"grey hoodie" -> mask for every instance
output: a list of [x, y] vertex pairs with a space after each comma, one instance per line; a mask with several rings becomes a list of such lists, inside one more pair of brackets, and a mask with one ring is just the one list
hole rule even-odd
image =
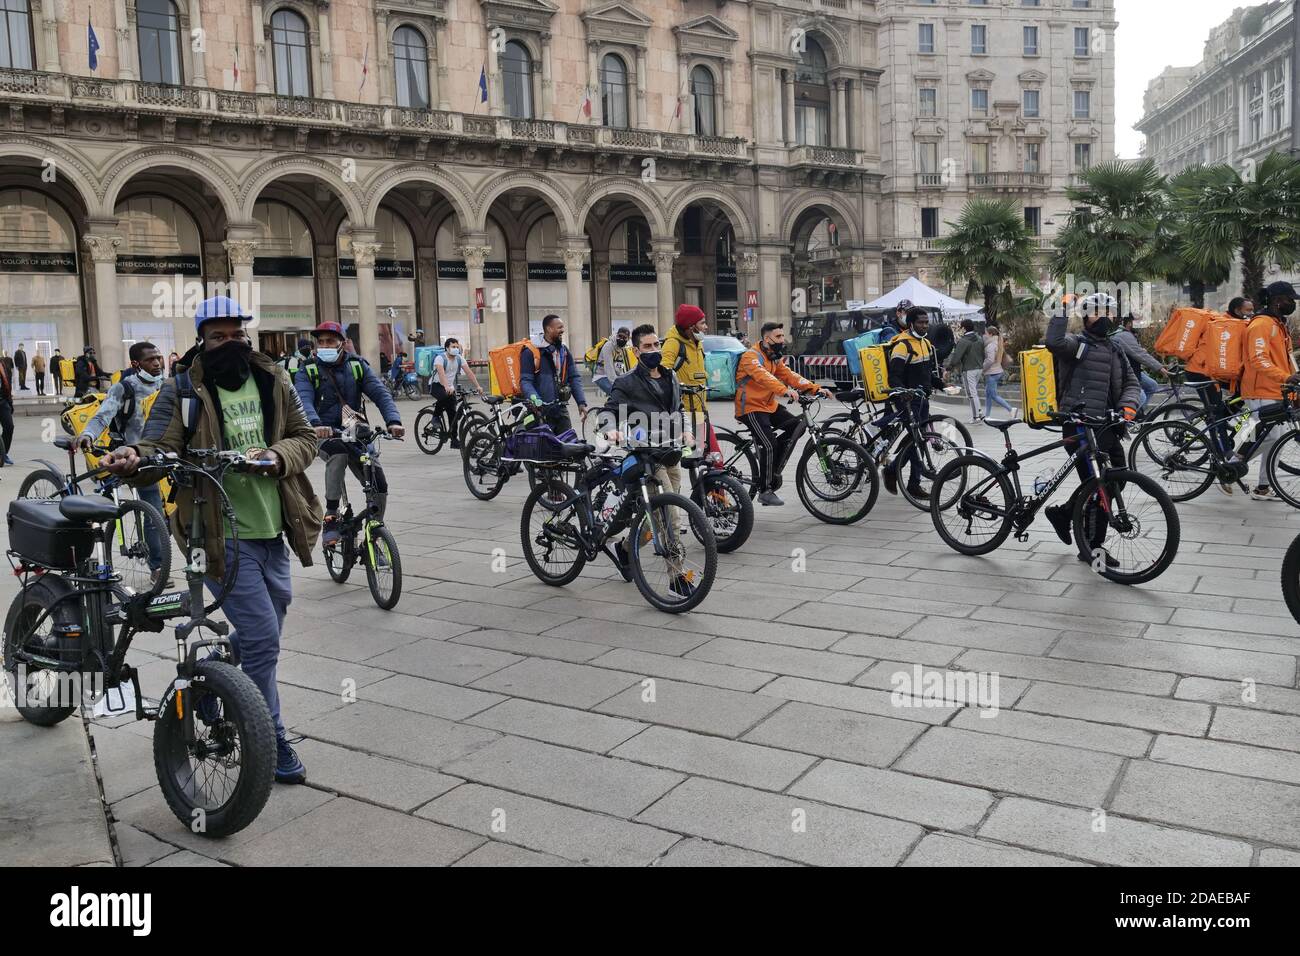
[[126, 390], [132, 390], [135, 397], [135, 405], [131, 416], [124, 425], [123, 434], [119, 436], [126, 444], [133, 445], [140, 441], [144, 426], [143, 404], [146, 398], [161, 387], [163, 376], [159, 376], [154, 383], [150, 384], [141, 379], [138, 373], [121, 380], [111, 387], [95, 415], [87, 424], [83, 433], [95, 437], [105, 430], [126, 401]]

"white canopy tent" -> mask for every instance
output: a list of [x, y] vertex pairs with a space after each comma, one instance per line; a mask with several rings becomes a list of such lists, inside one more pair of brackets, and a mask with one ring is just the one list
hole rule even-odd
[[902, 284], [879, 298], [865, 304], [865, 309], [894, 309], [901, 300], [908, 299], [915, 306], [938, 309], [942, 312], [945, 318], [969, 316], [982, 312], [981, 307], [960, 301], [928, 287], [913, 276], [905, 280]]

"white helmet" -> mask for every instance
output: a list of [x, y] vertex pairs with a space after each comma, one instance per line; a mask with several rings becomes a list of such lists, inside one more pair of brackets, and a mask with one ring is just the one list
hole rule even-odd
[[1080, 299], [1076, 305], [1076, 313], [1085, 317], [1089, 317], [1106, 313], [1113, 315], [1118, 314], [1118, 304], [1114, 298], [1104, 292], [1098, 292]]

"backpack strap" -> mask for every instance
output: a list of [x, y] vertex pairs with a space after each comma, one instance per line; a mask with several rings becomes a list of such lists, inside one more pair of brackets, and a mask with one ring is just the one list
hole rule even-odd
[[175, 377], [178, 407], [183, 425], [184, 444], [188, 447], [196, 431], [201, 408], [200, 400], [194, 390], [189, 370], [187, 369], [177, 373]]

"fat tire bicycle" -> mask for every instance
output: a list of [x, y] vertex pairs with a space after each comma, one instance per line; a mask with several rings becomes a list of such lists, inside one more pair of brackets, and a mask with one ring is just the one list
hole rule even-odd
[[[17, 498], [50, 499], [83, 494], [81, 482], [92, 481], [95, 494], [105, 496], [119, 505], [119, 514], [109, 527], [109, 538], [123, 584], [139, 594], [154, 596], [169, 585], [172, 556], [167, 518], [151, 504], [136, 497], [128, 485], [101, 467], [93, 467], [79, 475], [76, 470], [78, 447], [74, 439], [58, 435], [52, 443], [69, 454], [69, 470], [65, 476], [53, 463], [43, 459], [35, 460], [44, 467], [28, 472], [20, 485]], [[156, 570], [150, 567], [150, 528], [157, 543]], [[90, 448], [91, 453], [102, 455], [112, 450], [104, 445]]]
[[383, 428], [374, 428], [358, 422], [353, 433], [335, 428], [335, 435], [347, 445], [357, 445], [355, 453], [349, 449], [349, 465], [361, 482], [366, 506], [354, 514], [344, 483], [343, 510], [337, 517], [338, 543], [322, 546], [327, 572], [333, 581], [341, 584], [347, 581], [357, 562], [364, 568], [370, 593], [377, 606], [389, 611], [399, 603], [403, 583], [401, 557], [394, 537], [384, 524], [385, 497], [376, 490], [382, 473], [378, 460], [377, 441], [382, 440], [400, 440]]
[[[263, 693], [239, 667], [225, 623], [208, 617], [223, 603], [237, 575], [238, 548], [209, 605], [204, 600], [206, 557], [203, 513], [212, 503], [230, 526], [229, 537], [237, 543], [236, 515], [221, 485], [225, 472], [258, 465], [237, 452], [190, 448], [186, 461], [171, 453], [143, 458], [139, 467], [168, 474], [174, 486], [192, 491], [193, 506], [186, 547], [186, 589], [157, 595], [128, 593], [113, 567], [112, 530], [124, 506], [100, 495], [69, 495], [55, 499], [14, 501], [10, 506], [11, 528], [23, 521], [27, 530], [11, 538], [10, 559], [22, 584], [5, 617], [2, 668], [18, 701], [17, 711], [30, 723], [50, 727], [69, 717], [85, 700], [77, 676], [101, 683], [108, 711], [154, 722], [153, 753], [160, 790], [171, 811], [188, 830], [209, 837], [227, 836], [248, 826], [261, 812], [272, 788], [276, 755], [276, 730]], [[141, 694], [138, 671], [124, 660], [136, 633], [163, 631], [165, 620], [186, 617], [176, 628], [177, 673], [158, 702], [148, 701]], [[189, 640], [203, 628], [211, 632], [211, 639]], [[69, 683], [77, 687], [76, 699], [69, 699]]]
[[[572, 486], [543, 464], [538, 483], [525, 501], [521, 517], [521, 536], [525, 560], [537, 578], [550, 586], [565, 586], [576, 579], [587, 563], [604, 553], [626, 579], [635, 583], [643, 598], [653, 607], [667, 613], [682, 613], [697, 607], [708, 594], [715, 579], [718, 548], [712, 529], [701, 507], [683, 495], [663, 491], [655, 477], [655, 468], [674, 464], [682, 450], [676, 445], [633, 445], [623, 454], [603, 442], [558, 443], [557, 463], [576, 468], [578, 477]], [[627, 530], [626, 560], [621, 560], [614, 539]], [[673, 510], [683, 513], [690, 533], [685, 533]], [[694, 558], [694, 544], [703, 552]]]
[[[1003, 432], [1006, 453], [1000, 463], [982, 452], [970, 451], [944, 466], [931, 489], [931, 517], [940, 538], [954, 550], [967, 555], [985, 555], [999, 548], [1014, 531], [1019, 541], [1028, 541], [1028, 528], [1041, 508], [1074, 471], [1081, 456], [1089, 460], [1091, 475], [1074, 494], [1071, 521], [1072, 539], [1080, 556], [1101, 576], [1117, 583], [1140, 584], [1157, 578], [1175, 559], [1180, 539], [1180, 525], [1176, 509], [1168, 494], [1151, 478], [1133, 470], [1112, 468], [1106, 455], [1097, 451], [1096, 432], [1122, 424], [1113, 412], [1109, 418], [1094, 418], [1079, 412], [1052, 414], [1052, 421], [1081, 429], [1075, 436], [1045, 445], [1021, 455], [1012, 446], [1008, 430], [1019, 422], [986, 420], [986, 424]], [[1059, 448], [1070, 450], [1068, 460], [1052, 474], [1035, 482], [1034, 493], [1026, 495], [1020, 487], [1020, 463]]]

